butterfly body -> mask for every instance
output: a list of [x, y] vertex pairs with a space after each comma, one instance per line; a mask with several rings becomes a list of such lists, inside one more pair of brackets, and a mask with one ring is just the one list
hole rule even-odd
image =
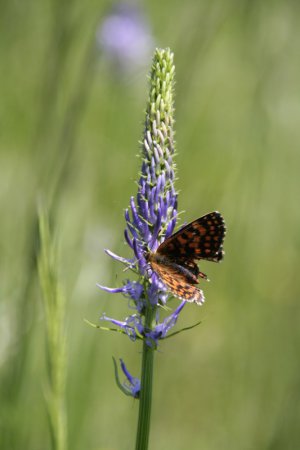
[[224, 220], [220, 213], [216, 212], [212, 212], [190, 223], [178, 231], [161, 243], [156, 252], [147, 254], [146, 257], [151, 267], [157, 274], [167, 288], [171, 291], [173, 295], [181, 299], [199, 304], [204, 303], [204, 296], [202, 291], [196, 285], [199, 281], [199, 277], [207, 279], [206, 275], [200, 271], [196, 261], [201, 259], [216, 262], [222, 261], [223, 255], [223, 243], [226, 230]]

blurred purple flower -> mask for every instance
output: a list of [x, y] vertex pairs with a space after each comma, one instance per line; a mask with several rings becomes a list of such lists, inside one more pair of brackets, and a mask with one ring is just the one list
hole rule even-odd
[[96, 39], [99, 46], [110, 60], [123, 72], [132, 72], [138, 68], [146, 65], [153, 50], [154, 44], [149, 25], [141, 11], [137, 6], [127, 3], [118, 3], [113, 9], [104, 19], [102, 23], [99, 27], [96, 34]]

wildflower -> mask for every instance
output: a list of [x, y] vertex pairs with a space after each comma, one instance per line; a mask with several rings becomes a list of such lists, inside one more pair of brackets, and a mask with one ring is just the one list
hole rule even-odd
[[98, 44], [105, 54], [117, 67], [120, 71], [126, 73], [131, 72], [146, 64], [153, 49], [153, 40], [148, 23], [146, 19], [138, 7], [128, 3], [118, 3], [113, 9], [105, 18], [103, 22], [99, 27], [97, 31], [96, 38]]
[[134, 314], [126, 318], [125, 321], [120, 321], [109, 317], [104, 314], [103, 314], [101, 318], [103, 320], [110, 322], [115, 325], [119, 328], [121, 332], [128, 335], [129, 338], [134, 341], [136, 340], [138, 336], [141, 337], [144, 333], [144, 327], [142, 323], [142, 320], [140, 315]]
[[129, 316], [123, 321], [122, 321], [109, 317], [105, 314], [102, 315], [101, 319], [111, 323], [118, 327], [119, 331], [127, 335], [133, 342], [137, 339], [144, 339], [147, 345], [152, 348], [157, 348], [159, 340], [166, 338], [167, 334], [172, 327], [176, 324], [178, 317], [186, 302], [182, 301], [178, 307], [168, 316], [161, 322], [155, 320], [155, 324], [152, 329], [147, 328], [144, 324], [142, 320], [142, 316], [139, 314], [134, 314]]
[[[222, 259], [223, 253], [222, 247], [225, 231], [223, 217], [216, 211], [196, 220], [172, 236], [177, 217], [177, 194], [174, 184], [175, 177], [173, 124], [174, 120], [173, 95], [174, 74], [173, 55], [169, 50], [157, 50], [154, 56], [150, 80], [150, 89], [147, 107], [143, 139], [141, 145], [141, 170], [139, 174], [137, 196], [131, 198], [125, 213], [126, 227], [124, 233], [125, 239], [133, 254], [131, 258], [123, 258], [106, 249], [107, 254], [139, 276], [138, 280], [126, 280], [122, 287], [110, 288], [100, 285], [101, 289], [112, 294], [121, 293], [130, 300], [130, 304], [136, 311], [124, 320], [119, 320], [103, 315], [101, 319], [115, 326], [113, 330], [126, 334], [132, 341], [143, 340], [143, 348], [141, 381], [131, 376], [121, 359], [121, 368], [127, 379], [125, 384], [120, 383], [115, 360], [115, 375], [118, 386], [124, 393], [140, 399], [136, 449], [147, 449], [149, 437], [154, 351], [159, 346], [159, 342], [179, 332], [169, 333], [177, 322], [179, 315], [183, 309], [187, 300], [201, 304], [204, 299], [202, 291], [195, 287], [199, 277], [207, 279], [206, 275], [200, 271], [195, 260], [201, 258], [218, 262]], [[161, 321], [160, 314], [162, 309], [167, 309], [169, 290], [183, 300], [175, 310]], [[180, 251], [172, 253], [175, 249]]]
[[110, 293], [121, 293], [126, 297], [131, 299], [137, 311], [137, 316], [131, 316], [124, 321], [113, 321], [105, 316], [101, 319], [106, 319], [127, 333], [131, 339], [136, 338], [135, 329], [139, 329], [139, 333], [147, 338], [148, 345], [152, 347], [154, 341], [156, 347], [160, 338], [164, 338], [169, 329], [176, 324], [178, 315], [182, 308], [168, 322], [159, 323], [159, 315], [156, 310], [155, 328], [150, 332], [140, 329], [142, 323], [144, 323], [145, 311], [149, 302], [155, 309], [158, 305], [165, 305], [169, 295], [165, 286], [157, 275], [149, 266], [147, 259], [148, 252], [155, 251], [161, 242], [171, 235], [175, 227], [177, 215], [177, 193], [174, 186], [175, 174], [174, 156], [173, 117], [174, 112], [173, 103], [173, 81], [174, 77], [173, 54], [168, 50], [157, 50], [154, 58], [150, 80], [150, 94], [146, 112], [145, 126], [141, 152], [142, 163], [138, 183], [138, 190], [136, 198], [131, 197], [129, 207], [125, 212], [126, 228], [124, 233], [126, 242], [133, 252], [133, 258], [127, 259], [114, 254], [111, 250], [106, 250], [107, 254], [139, 275], [139, 281], [126, 281], [122, 287], [116, 288], [110, 288], [98, 285], [102, 289]]
[[137, 378], [132, 376], [128, 370], [123, 360], [121, 358], [120, 361], [120, 365], [123, 372], [126, 377], [126, 381], [122, 383], [120, 381], [118, 373], [117, 366], [115, 359], [113, 359], [114, 364], [115, 368], [115, 375], [117, 383], [119, 387], [122, 391], [124, 393], [135, 398], [139, 398], [141, 387], [140, 380]]

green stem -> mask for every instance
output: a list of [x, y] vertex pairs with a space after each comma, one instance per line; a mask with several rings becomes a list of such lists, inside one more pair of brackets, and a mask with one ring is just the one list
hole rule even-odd
[[[144, 340], [143, 345], [143, 351], [141, 375], [141, 388], [139, 404], [139, 412], [136, 442], [136, 450], [147, 450], [149, 441], [150, 423], [151, 414], [152, 394], [153, 366], [155, 348], [151, 348]], [[145, 320], [145, 329], [151, 330], [156, 311], [156, 307], [149, 305], [146, 311]]]

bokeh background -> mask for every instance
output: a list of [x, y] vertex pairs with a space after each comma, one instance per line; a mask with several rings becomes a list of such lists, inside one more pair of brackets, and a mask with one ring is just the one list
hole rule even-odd
[[296, 450], [300, 441], [300, 305], [299, 261], [300, 75], [300, 5], [293, 1], [228, 0], [224, 1], [154, 1], [128, 5], [88, 0], [26, 0], [1, 2], [0, 141], [1, 250], [0, 357], [0, 449], [51, 449], [44, 390], [47, 373], [45, 354], [45, 320], [35, 262], [37, 200], [51, 206], [51, 217], [60, 249], [60, 276], [67, 299], [68, 358], [67, 399], [69, 448], [99, 450], [134, 449], [138, 403], [118, 392], [114, 379], [112, 356], [124, 358], [132, 374], [139, 376], [141, 346], [118, 334], [102, 332], [85, 324], [85, 318], [97, 323], [102, 313], [121, 319], [128, 314], [126, 298], [111, 296], [97, 289], [96, 282], [115, 287], [125, 278], [119, 265], [104, 254], [104, 247], [129, 257], [123, 238], [123, 212], [134, 192], [139, 166], [137, 155], [142, 134], [147, 91], [147, 79], [154, 47], [171, 47], [175, 54], [176, 74], [176, 127], [179, 204], [185, 222], [217, 208], [225, 217], [228, 231], [225, 243], [226, 258], [221, 265], [206, 263], [200, 265], [212, 281], [204, 286], [207, 301], [202, 308], [190, 304], [181, 315], [178, 328], [202, 321], [200, 326], [164, 342], [156, 356], [150, 449]]

